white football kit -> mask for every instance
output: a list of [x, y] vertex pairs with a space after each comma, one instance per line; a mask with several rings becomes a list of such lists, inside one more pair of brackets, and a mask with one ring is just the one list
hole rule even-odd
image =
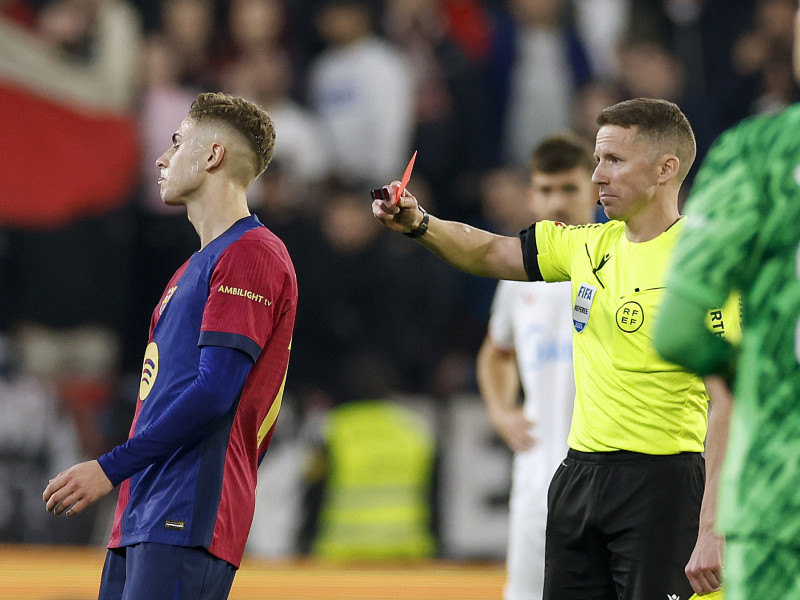
[[572, 363], [572, 342], [571, 283], [500, 281], [494, 296], [489, 324], [489, 336], [498, 347], [515, 351], [524, 394], [524, 413], [533, 423], [532, 434], [537, 442], [532, 449], [515, 455], [513, 464], [507, 561], [507, 581], [504, 594], [505, 600], [541, 600], [544, 576], [544, 558], [548, 487], [556, 468], [566, 455], [575, 388]]

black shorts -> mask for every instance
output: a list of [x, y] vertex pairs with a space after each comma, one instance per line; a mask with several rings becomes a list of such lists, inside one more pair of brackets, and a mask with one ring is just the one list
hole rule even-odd
[[571, 450], [555, 474], [549, 489], [545, 560], [544, 600], [661, 600], [669, 598], [689, 599], [693, 592], [684, 571], [696, 542], [705, 477], [704, 458], [698, 453], [658, 456], [630, 452], [586, 453]]

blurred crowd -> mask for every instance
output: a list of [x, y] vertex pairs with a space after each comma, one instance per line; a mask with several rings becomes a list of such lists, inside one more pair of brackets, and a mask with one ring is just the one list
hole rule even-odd
[[593, 142], [599, 109], [631, 96], [659, 97], [678, 102], [696, 129], [699, 161], [721, 130], [750, 115], [778, 109], [798, 99], [790, 68], [795, 0], [255, 0], [0, 0], [0, 116], [8, 156], [0, 175], [0, 373], [0, 455], [26, 453], [52, 469], [53, 431], [69, 428], [79, 454], [93, 458], [127, 436], [150, 315], [169, 277], [199, 246], [183, 210], [162, 205], [155, 164], [197, 93], [219, 89], [257, 101], [273, 118], [278, 136], [274, 159], [249, 198], [252, 211], [285, 241], [297, 268], [300, 300], [287, 387], [287, 410], [305, 414], [353, 400], [383, 397], [394, 392], [444, 399], [475, 388], [472, 362], [485, 330], [494, 283], [460, 275], [402, 236], [391, 235], [370, 216], [369, 190], [399, 178], [414, 149], [418, 154], [410, 188], [430, 212], [500, 232], [516, 232], [531, 221], [523, 206], [529, 151], [544, 137], [570, 128]]

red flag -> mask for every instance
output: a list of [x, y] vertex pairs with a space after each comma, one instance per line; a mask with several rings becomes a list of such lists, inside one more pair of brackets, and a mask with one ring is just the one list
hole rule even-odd
[[122, 114], [91, 114], [37, 95], [0, 80], [0, 118], [3, 139], [9, 143], [6, 159], [0, 162], [0, 225], [20, 227], [47, 227], [63, 225], [81, 216], [104, 213], [126, 202], [132, 192], [138, 167], [136, 130], [133, 118]]
[[0, 225], [15, 227], [54, 227], [68, 224], [79, 217], [104, 213], [127, 201], [133, 189], [138, 169], [136, 121], [131, 109], [139, 44], [137, 13], [120, 3], [104, 3], [98, 6], [96, 35], [92, 58], [86, 62], [70, 59], [41, 40], [36, 33], [0, 17], [0, 130], [5, 149], [5, 159], [0, 162]]

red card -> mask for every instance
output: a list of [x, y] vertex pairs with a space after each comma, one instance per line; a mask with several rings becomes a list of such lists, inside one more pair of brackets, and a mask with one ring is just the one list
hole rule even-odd
[[410, 179], [414, 164], [417, 153], [415, 150], [408, 164], [402, 177], [400, 186], [397, 191], [397, 192], [393, 201], [393, 205], [397, 205], [399, 202], [403, 194]]

